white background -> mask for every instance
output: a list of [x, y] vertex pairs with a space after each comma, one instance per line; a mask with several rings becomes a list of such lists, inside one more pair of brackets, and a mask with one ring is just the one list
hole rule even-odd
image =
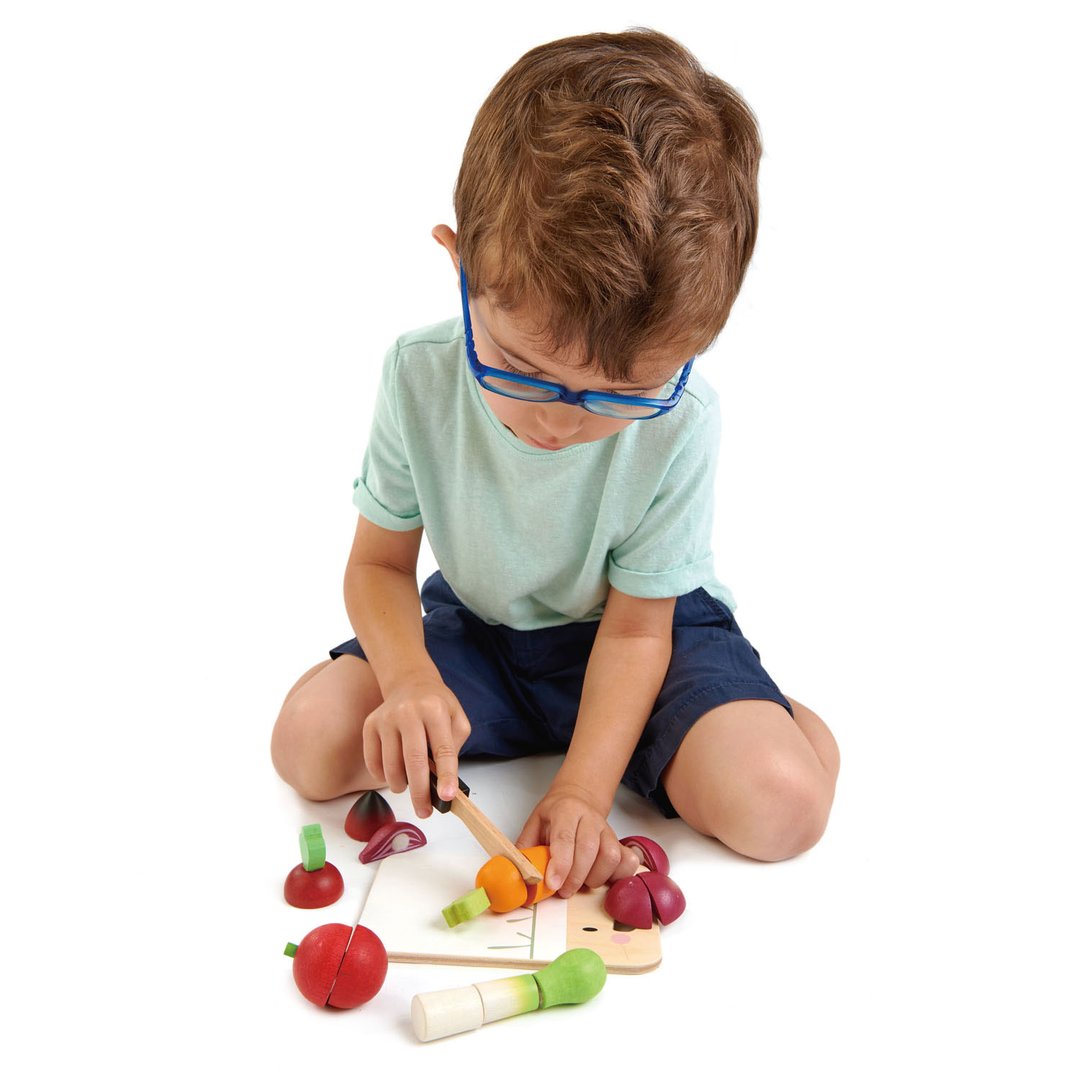
[[[400, 1076], [482, 1074], [488, 1061], [536, 1076], [644, 1066], [731, 1076], [1076, 1075], [1076, 853], [1076, 269], [1075, 60], [1059, 4], [795, 3], [296, 4], [209, 3], [4, 4], [0, 10], [0, 407], [5, 517], [0, 602], [5, 695], [1, 796], [8, 838], [3, 909], [10, 1054], [34, 1046], [19, 1075], [54, 1075], [98, 1061], [118, 1076], [354, 1074], [390, 1062]], [[452, 218], [451, 190], [472, 116], [497, 77], [529, 47], [566, 34], [649, 24], [678, 38], [747, 97], [763, 128], [760, 241], [741, 297], [717, 346], [699, 362], [725, 407], [715, 556], [746, 632], [783, 688], [822, 713], [845, 757], [831, 828], [815, 850], [783, 866], [754, 866], [621, 796], [619, 823], [665, 839], [691, 906], [664, 937], [665, 963], [656, 974], [612, 981], [596, 1001], [420, 1047], [405, 1023], [411, 992], [473, 981], [469, 971], [392, 968], [382, 995], [361, 1011], [331, 1016], [298, 996], [280, 949], [319, 921], [282, 904], [279, 883], [296, 860], [295, 829], [315, 819], [335, 838], [348, 803], [304, 805], [272, 773], [267, 740], [280, 700], [295, 678], [348, 633], [339, 586], [355, 516], [350, 502], [383, 351], [401, 331], [455, 314], [455, 278], [429, 229]], [[515, 831], [554, 762], [474, 768], [504, 829]]]

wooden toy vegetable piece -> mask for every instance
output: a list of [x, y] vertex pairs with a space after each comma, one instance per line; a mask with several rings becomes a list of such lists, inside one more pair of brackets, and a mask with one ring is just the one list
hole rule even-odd
[[649, 929], [652, 925], [654, 917], [666, 925], [676, 920], [685, 910], [686, 902], [683, 893], [672, 879], [666, 875], [651, 871], [644, 871], [635, 876], [617, 881], [610, 886], [603, 905], [605, 911], [616, 921], [640, 929]]
[[381, 941], [373, 932], [358, 924], [354, 929], [338, 922], [317, 927], [304, 937], [299, 946], [289, 943], [284, 953], [294, 959], [293, 970], [294, 981], [303, 996], [317, 1005], [344, 1009], [355, 1007], [373, 998], [382, 987], [387, 972], [387, 956]]
[[305, 909], [320, 908], [336, 902], [344, 893], [344, 883], [339, 870], [325, 859], [325, 843], [319, 823], [302, 827], [300, 835], [300, 847], [303, 861], [291, 870], [284, 883], [284, 898], [292, 906]]
[[322, 868], [326, 861], [326, 848], [320, 825], [316, 823], [302, 827], [300, 835], [300, 845], [303, 870], [308, 871], [314, 871]]
[[350, 810], [346, 818], [344, 826], [347, 835], [356, 840], [367, 842], [378, 829], [396, 820], [392, 809], [385, 799], [376, 791], [368, 791], [359, 797]]
[[316, 871], [306, 871], [301, 863], [291, 870], [284, 883], [284, 898], [293, 907], [307, 909], [321, 908], [334, 903], [344, 894], [344, 884], [342, 876], [338, 869], [331, 863], [327, 863]]
[[354, 929], [327, 1004], [332, 1007], [342, 1009], [357, 1007], [374, 997], [382, 987], [387, 974], [388, 960], [385, 948], [376, 934], [365, 927], [357, 925]]
[[491, 906], [490, 899], [483, 888], [476, 888], [453, 902], [442, 910], [442, 914], [448, 926], [452, 928], [476, 917]]
[[578, 948], [564, 953], [549, 965], [537, 972], [453, 989], [416, 995], [413, 999], [411, 1012], [414, 1031], [419, 1041], [429, 1041], [476, 1028], [500, 1019], [558, 1005], [582, 1003], [596, 996], [606, 983], [606, 970], [600, 957], [590, 949]]
[[492, 910], [497, 913], [504, 913], [523, 906], [529, 906], [553, 895], [553, 890], [548, 889], [543, 879], [550, 857], [550, 849], [546, 846], [519, 849], [532, 866], [539, 879], [537, 884], [526, 884], [516, 867], [504, 856], [498, 855], [489, 860], [477, 873], [475, 885], [485, 891], [490, 900]]
[[613, 882], [605, 896], [603, 908], [615, 921], [638, 929], [647, 930], [653, 926], [653, 907], [650, 893], [638, 875]]
[[685, 897], [678, 885], [666, 874], [649, 872], [639, 875], [650, 893], [654, 910], [659, 921], [665, 925], [672, 923], [684, 913], [686, 905]]
[[359, 860], [365, 864], [382, 859], [390, 855], [422, 847], [426, 844], [426, 837], [418, 827], [411, 823], [394, 821], [379, 828], [371, 837], [359, 856]]
[[670, 873], [670, 865], [668, 857], [660, 845], [647, 837], [635, 835], [621, 839], [619, 843], [623, 846], [636, 851], [639, 855], [643, 864], [648, 870], [655, 871], [666, 875]]

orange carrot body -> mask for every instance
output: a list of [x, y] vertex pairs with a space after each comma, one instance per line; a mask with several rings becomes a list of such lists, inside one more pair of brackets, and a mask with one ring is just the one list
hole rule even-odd
[[[530, 906], [554, 894], [543, 881], [534, 887], [526, 885], [519, 872], [507, 858], [501, 855], [491, 858], [479, 871], [475, 880], [476, 887], [484, 889], [491, 903], [491, 910], [499, 914], [524, 906]], [[547, 845], [520, 849], [527, 859], [544, 875], [550, 858], [550, 851]]]

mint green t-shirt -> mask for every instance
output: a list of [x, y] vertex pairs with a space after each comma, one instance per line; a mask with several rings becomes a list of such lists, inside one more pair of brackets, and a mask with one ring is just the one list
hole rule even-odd
[[387, 530], [410, 530], [423, 526], [440, 571], [462, 602], [485, 621], [527, 630], [601, 618], [609, 586], [642, 599], [678, 596], [702, 587], [732, 608], [732, 596], [714, 579], [711, 549], [715, 452], [720, 429], [716, 394], [694, 370], [679, 405], [665, 415], [634, 423], [606, 439], [546, 452], [523, 443], [494, 416], [469, 369], [460, 317], [401, 336], [386, 356], [362, 473], [354, 482], [354, 503], [364, 517]]

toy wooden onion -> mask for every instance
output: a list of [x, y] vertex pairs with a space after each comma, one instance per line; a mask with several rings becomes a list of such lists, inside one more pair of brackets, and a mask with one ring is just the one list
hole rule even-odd
[[611, 884], [602, 906], [613, 920], [640, 929], [650, 929], [655, 918], [665, 925], [674, 921], [685, 911], [686, 901], [681, 889], [666, 875], [651, 871], [646, 871]]
[[368, 841], [378, 829], [396, 820], [392, 809], [386, 800], [376, 791], [368, 791], [359, 797], [348, 813], [344, 825], [345, 831], [351, 838], [361, 841]]
[[376, 861], [391, 855], [419, 848], [426, 844], [426, 838], [422, 831], [414, 824], [396, 821], [383, 826], [372, 835], [359, 857], [360, 861], [366, 864], [372, 861]]
[[615, 881], [610, 887], [604, 899], [603, 907], [615, 922], [646, 930], [653, 926], [653, 905], [650, 893], [639, 875]]
[[653, 908], [660, 923], [666, 925], [674, 921], [684, 913], [686, 905], [685, 897], [678, 885], [664, 873], [647, 872], [639, 875], [649, 892], [652, 900]]
[[373, 998], [381, 989], [387, 973], [387, 954], [380, 939], [371, 931], [360, 925], [353, 928], [338, 922], [317, 927], [304, 937], [299, 946], [289, 943], [284, 953], [294, 959], [293, 970], [294, 981], [305, 998], [317, 1005], [343, 1009], [356, 1007]]
[[668, 857], [662, 847], [656, 842], [646, 837], [635, 835], [624, 838], [619, 841], [621, 845], [636, 851], [641, 859], [642, 864], [650, 871], [656, 871], [665, 875], [670, 873], [670, 865]]

